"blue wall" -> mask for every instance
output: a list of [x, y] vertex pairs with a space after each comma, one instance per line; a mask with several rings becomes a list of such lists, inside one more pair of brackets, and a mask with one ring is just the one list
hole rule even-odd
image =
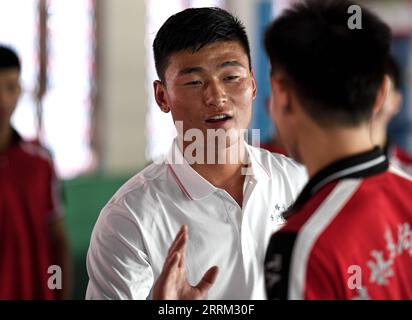
[[403, 99], [403, 104], [400, 112], [392, 121], [389, 128], [389, 134], [392, 140], [406, 150], [412, 153], [412, 145], [408, 144], [408, 140], [411, 141], [412, 133], [412, 107], [410, 99], [410, 81], [408, 84], [406, 77], [406, 70], [410, 70], [410, 66], [412, 62], [411, 56], [412, 54], [412, 37], [400, 37], [394, 39], [392, 49], [392, 51], [396, 59], [399, 63], [401, 69], [403, 69], [404, 77], [405, 82], [404, 82], [402, 87]]
[[269, 141], [273, 133], [273, 125], [267, 110], [267, 104], [270, 93], [270, 84], [269, 75], [270, 65], [265, 53], [263, 40], [265, 31], [270, 22], [273, 20], [272, 12], [272, 3], [268, 1], [263, 1], [258, 3], [256, 8], [257, 22], [255, 38], [256, 39], [255, 43], [256, 53], [253, 59], [254, 70], [257, 83], [257, 96], [254, 105], [254, 110], [250, 128], [257, 128], [261, 130], [260, 135], [261, 142]]

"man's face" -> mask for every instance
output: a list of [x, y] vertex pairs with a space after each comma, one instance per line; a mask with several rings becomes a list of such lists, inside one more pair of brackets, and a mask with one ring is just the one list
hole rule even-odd
[[20, 94], [21, 89], [19, 79], [20, 73], [18, 69], [11, 68], [9, 69], [0, 70], [0, 128], [4, 128], [4, 127], [9, 125], [12, 114], [17, 104]]
[[[177, 52], [170, 56], [169, 63], [165, 72], [165, 85], [155, 81], [156, 100], [163, 111], [168, 112], [170, 109], [174, 121], [183, 121], [183, 133], [190, 129], [200, 129], [206, 139], [208, 129], [222, 129], [226, 131], [230, 129], [246, 129], [250, 123], [252, 108], [252, 102], [256, 95], [256, 84], [252, 73], [249, 69], [248, 57], [241, 45], [235, 41], [225, 41], [211, 44], [194, 53], [190, 50]], [[231, 130], [231, 141], [237, 142], [241, 137], [239, 130]]]

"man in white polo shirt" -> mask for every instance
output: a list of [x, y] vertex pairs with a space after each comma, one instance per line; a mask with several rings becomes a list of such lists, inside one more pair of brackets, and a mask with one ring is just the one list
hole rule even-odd
[[[136, 175], [120, 189], [103, 209], [93, 231], [87, 259], [89, 282], [86, 299], [145, 299], [153, 297], [153, 285], [164, 277], [162, 270], [165, 263], [165, 271], [172, 262], [184, 267], [189, 285], [182, 287], [177, 296], [202, 298], [213, 299], [264, 299], [263, 263], [269, 238], [282, 222], [280, 215], [294, 200], [306, 181], [306, 171], [290, 159], [248, 145], [244, 140], [244, 130], [248, 127], [251, 117], [252, 102], [256, 94], [256, 85], [251, 67], [249, 44], [243, 25], [227, 11], [215, 8], [186, 9], [169, 18], [159, 31], [153, 45], [157, 71], [160, 80], [154, 82], [155, 96], [162, 111], [171, 112], [175, 123], [181, 129], [168, 155], [161, 161], [157, 161]], [[168, 254], [184, 244], [186, 255]], [[214, 279], [217, 283], [206, 293]], [[217, 133], [218, 144], [211, 134]], [[164, 298], [155, 292], [154, 298]]]

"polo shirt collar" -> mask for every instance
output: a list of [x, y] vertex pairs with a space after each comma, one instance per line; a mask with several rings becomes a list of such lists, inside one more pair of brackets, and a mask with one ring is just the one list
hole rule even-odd
[[[175, 139], [169, 151], [166, 161], [169, 169], [180, 187], [189, 199], [194, 200], [199, 200], [204, 198], [219, 190], [220, 189], [216, 187], [200, 175], [192, 168], [184, 157], [182, 152], [179, 147], [176, 139]], [[261, 163], [258, 159], [253, 149], [245, 142], [246, 150], [250, 164], [245, 172], [257, 181], [270, 179], [270, 175], [268, 171]]]
[[368, 151], [345, 158], [337, 161], [320, 170], [320, 171], [311, 178], [295, 202], [291, 209], [283, 214], [285, 218], [289, 217], [300, 208], [319, 190], [324, 186], [331, 182], [347, 178], [362, 178], [379, 174], [387, 170], [389, 166], [389, 162], [387, 157], [383, 151], [378, 147], [375, 147]]
[[268, 168], [265, 167], [260, 160], [258, 154], [256, 154], [260, 152], [259, 149], [254, 148], [245, 142], [245, 145], [246, 149], [249, 159], [250, 163], [248, 169], [249, 169], [247, 173], [253, 178], [257, 181], [267, 181], [271, 179], [271, 175], [269, 172]]

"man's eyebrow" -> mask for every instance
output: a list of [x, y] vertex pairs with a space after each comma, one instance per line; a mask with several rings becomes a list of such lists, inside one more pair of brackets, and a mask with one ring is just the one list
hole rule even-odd
[[241, 63], [236, 60], [231, 60], [227, 61], [219, 65], [218, 68], [222, 68], [234, 66], [237, 67], [241, 67], [245, 68], [244, 67]]
[[[201, 67], [189, 67], [179, 70], [178, 75], [178, 76], [182, 76], [194, 73], [201, 73], [205, 71], [205, 69]], [[241, 63], [236, 60], [228, 60], [230, 61], [226, 61], [219, 65], [218, 66], [219, 69], [227, 67], [235, 66], [236, 67], [244, 67]]]
[[189, 68], [185, 68], [180, 70], [179, 69], [178, 76], [181, 76], [193, 73], [200, 73], [204, 71], [205, 70], [201, 67], [187, 67]]

